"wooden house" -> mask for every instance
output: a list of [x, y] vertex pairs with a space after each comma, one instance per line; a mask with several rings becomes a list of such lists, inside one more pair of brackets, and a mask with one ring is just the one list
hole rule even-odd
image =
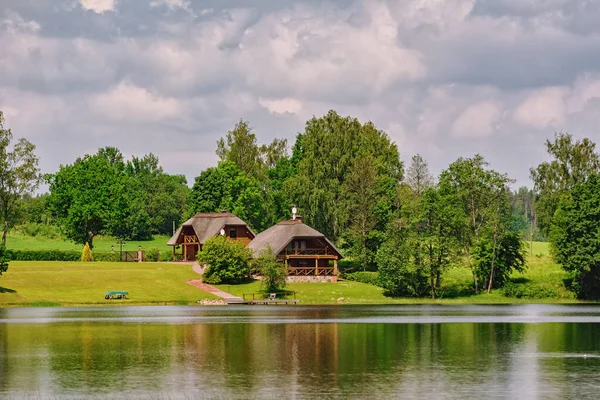
[[175, 260], [190, 261], [195, 261], [198, 254], [206, 240], [218, 235], [223, 235], [232, 240], [241, 241], [244, 245], [248, 245], [255, 236], [256, 236], [250, 227], [242, 220], [233, 214], [225, 211], [218, 213], [198, 213], [181, 225], [166, 244], [173, 247], [173, 255]]
[[302, 222], [302, 217], [294, 215], [293, 219], [282, 221], [257, 235], [248, 246], [252, 250], [255, 257], [259, 256], [261, 252], [269, 246], [278, 259], [285, 263], [289, 276], [308, 277], [331, 277], [330, 281], [335, 281], [338, 273], [337, 262], [344, 257], [339, 250], [321, 233]]

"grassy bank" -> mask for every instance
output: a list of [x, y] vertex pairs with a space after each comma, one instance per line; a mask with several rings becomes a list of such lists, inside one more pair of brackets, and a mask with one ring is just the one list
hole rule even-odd
[[[217, 299], [213, 295], [188, 285], [186, 281], [198, 278], [189, 265], [178, 265], [162, 263], [116, 263], [100, 262], [92, 263], [70, 262], [10, 262], [8, 272], [0, 278], [0, 306], [50, 306], [124, 304], [193, 304], [202, 299]], [[110, 290], [124, 290], [130, 292], [130, 300], [104, 300], [104, 293]]]
[[[15, 234], [9, 234], [7, 241], [7, 248], [13, 250], [55, 250], [82, 251], [83, 246], [63, 239], [51, 239], [39, 237], [34, 237]], [[123, 251], [137, 251], [140, 245], [144, 251], [153, 248], [157, 248], [164, 252], [172, 253], [172, 247], [165, 245], [170, 238], [166, 236], [155, 236], [151, 241], [124, 241]], [[98, 236], [94, 238], [94, 250], [101, 252], [109, 252], [114, 245], [115, 251], [119, 252], [118, 240], [112, 237], [104, 236]]]

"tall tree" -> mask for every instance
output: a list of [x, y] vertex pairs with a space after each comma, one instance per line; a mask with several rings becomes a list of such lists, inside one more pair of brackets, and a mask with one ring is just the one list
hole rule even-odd
[[559, 204], [551, 231], [550, 238], [552, 253], [557, 263], [561, 265], [564, 269], [572, 274], [573, 280], [573, 287], [579, 298], [591, 300], [600, 298], [600, 195], [600, 176], [592, 173], [587, 180], [574, 185], [569, 195], [563, 196]]
[[421, 196], [427, 188], [432, 187], [434, 182], [433, 180], [433, 176], [430, 174], [427, 162], [418, 154], [417, 154], [412, 157], [411, 164], [407, 171], [407, 182], [416, 194], [417, 196]]
[[307, 122], [304, 133], [298, 136], [291, 161], [298, 160], [298, 174], [286, 181], [286, 187], [294, 202], [298, 205], [306, 220], [315, 228], [334, 240], [338, 240], [345, 231], [350, 222], [348, 200], [343, 188], [351, 173], [353, 166], [358, 156], [369, 156], [374, 159], [377, 171], [377, 178], [386, 192], [387, 198], [380, 198], [376, 208], [378, 215], [378, 229], [384, 230], [391, 215], [391, 205], [397, 186], [403, 175], [403, 167], [396, 144], [390, 141], [389, 137], [370, 123], [361, 124], [357, 119], [338, 115], [335, 111], [331, 111], [321, 118], [314, 117]]
[[370, 255], [367, 243], [369, 236], [376, 226], [377, 218], [375, 211], [379, 195], [379, 191], [377, 179], [377, 169], [375, 161], [371, 156], [361, 156], [357, 157], [346, 181], [343, 188], [348, 200], [350, 226], [349, 227], [349, 235], [354, 245], [352, 251], [361, 261], [364, 271], [366, 271], [368, 258], [374, 258], [374, 254]]
[[543, 162], [535, 168], [530, 168], [530, 176], [534, 183], [534, 189], [537, 195], [535, 203], [537, 218], [540, 228], [546, 235], [549, 233], [554, 215], [561, 197], [569, 191], [577, 184], [583, 182], [591, 175], [600, 171], [600, 157], [595, 151], [595, 143], [586, 138], [579, 140], [574, 140], [571, 134], [561, 132], [555, 135], [554, 141], [546, 140], [545, 146], [547, 152], [553, 159], [549, 162]]
[[127, 187], [127, 177], [124, 171], [124, 165], [119, 151], [109, 148], [100, 150], [94, 155], [87, 155], [82, 158], [78, 158], [72, 165], [61, 165], [57, 173], [46, 176], [50, 191], [48, 202], [49, 207], [67, 237], [76, 243], [83, 244], [87, 242], [92, 246], [94, 237], [101, 233], [113, 234], [122, 238], [127, 232], [126, 221], [130, 208], [125, 195]]
[[461, 205], [463, 216], [463, 223], [457, 233], [457, 237], [462, 247], [468, 263], [472, 271], [475, 291], [479, 291], [479, 275], [472, 258], [472, 247], [480, 242], [483, 238], [491, 224], [493, 232], [500, 233], [501, 213], [506, 207], [505, 202], [509, 200], [504, 195], [500, 201], [498, 196], [508, 189], [509, 178], [493, 170], [487, 169], [488, 164], [480, 155], [476, 155], [472, 158], [460, 158], [440, 174], [439, 184], [442, 195], [455, 196]]
[[13, 146], [11, 151], [10, 147], [13, 137], [11, 130], [4, 128], [4, 116], [0, 110], [0, 216], [2, 220], [3, 229], [1, 246], [5, 248], [7, 235], [10, 225], [13, 223], [16, 216], [16, 208], [19, 201], [24, 195], [33, 193], [38, 186], [41, 180], [40, 169], [38, 168], [39, 160], [35, 153], [35, 145], [23, 138], [19, 139]]

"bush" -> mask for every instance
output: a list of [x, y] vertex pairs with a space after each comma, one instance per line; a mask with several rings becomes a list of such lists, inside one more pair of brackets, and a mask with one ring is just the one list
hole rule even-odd
[[356, 272], [345, 275], [344, 279], [377, 286], [381, 286], [379, 279], [379, 274], [376, 272], [367, 272], [359, 271], [361, 272]]
[[151, 248], [145, 252], [145, 260], [143, 261], [149, 261], [156, 262], [160, 261], [161, 255], [160, 249], [156, 248]]
[[529, 284], [517, 284], [512, 282], [508, 282], [502, 290], [502, 294], [506, 297], [515, 298], [538, 299], [543, 299], [550, 298], [555, 299], [561, 297], [559, 293], [552, 288], [545, 287], [537, 285]]
[[92, 262], [93, 260], [92, 250], [91, 249], [88, 242], [86, 242], [81, 255], [81, 261], [84, 262]]
[[209, 265], [203, 276], [204, 281], [211, 284], [228, 283], [239, 283], [250, 275], [250, 268], [251, 250], [245, 247], [243, 243], [238, 241], [234, 242], [223, 236], [217, 236], [208, 240], [204, 243], [202, 251], [198, 255], [198, 261]]
[[119, 253], [117, 252], [97, 252], [93, 253], [94, 261], [109, 262], [118, 262], [119, 260]]
[[79, 261], [82, 254], [77, 251], [49, 250], [5, 250], [5, 258], [10, 261]]
[[31, 222], [15, 227], [15, 230], [21, 233], [26, 236], [37, 237], [41, 237], [51, 239], [57, 239], [61, 238], [61, 234], [60, 230], [57, 226], [48, 224], [36, 223]]
[[270, 247], [263, 250], [257, 259], [253, 259], [252, 264], [253, 268], [262, 276], [262, 284], [266, 292], [276, 292], [282, 290], [286, 285], [287, 272], [285, 266], [280, 262], [278, 262]]
[[5, 250], [3, 246], [0, 246], [0, 275], [1, 277], [3, 273], [7, 271], [8, 267], [8, 261], [5, 257]]

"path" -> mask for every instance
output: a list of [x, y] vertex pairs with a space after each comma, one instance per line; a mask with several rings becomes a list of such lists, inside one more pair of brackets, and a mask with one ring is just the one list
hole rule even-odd
[[[187, 283], [197, 288], [215, 295], [222, 298], [227, 304], [238, 304], [243, 303], [243, 299], [241, 297], [235, 296], [203, 282], [201, 278], [200, 279], [187, 281]], [[192, 265], [193, 271], [201, 275], [203, 274], [203, 269], [197, 262]]]

